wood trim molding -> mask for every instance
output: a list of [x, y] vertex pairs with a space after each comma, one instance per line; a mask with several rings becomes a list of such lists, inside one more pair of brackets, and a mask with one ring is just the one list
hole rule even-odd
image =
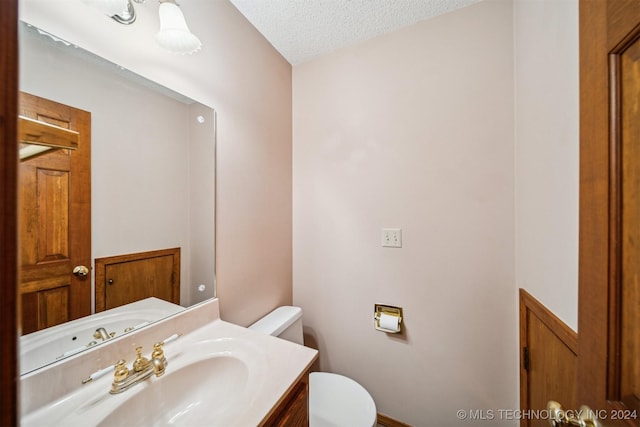
[[377, 415], [377, 425], [381, 427], [412, 427], [412, 426], [403, 422], [397, 420], [386, 415], [379, 413]]
[[609, 277], [609, 172], [610, 155], [609, 150], [608, 72], [607, 51], [607, 1], [581, 0], [579, 6], [580, 74], [580, 153], [579, 234], [578, 330], [585, 331], [580, 337], [579, 375], [581, 402], [593, 408], [603, 408], [602, 403], [606, 399], [600, 385], [607, 383], [606, 364], [600, 363], [607, 358], [607, 348], [597, 340], [607, 341], [607, 320], [609, 305], [608, 281]]
[[0, 72], [3, 82], [0, 88], [0, 154], [0, 218], [0, 253], [2, 253], [2, 265], [0, 269], [0, 297], [3, 302], [3, 308], [0, 312], [3, 348], [0, 354], [0, 396], [1, 402], [0, 425], [18, 425], [17, 410], [17, 335], [17, 217], [17, 132], [18, 36], [17, 27], [18, 21], [17, 0], [0, 1], [0, 27], [2, 31], [0, 46]]
[[0, 358], [0, 425], [5, 426], [18, 425], [18, 416], [17, 325], [17, 276], [18, 272], [17, 251], [17, 160], [18, 153], [17, 140], [18, 68], [18, 0], [2, 0], [0, 4], [0, 73], [3, 83], [0, 87], [0, 238], [0, 284], [0, 298], [2, 302], [0, 313], [0, 324], [2, 339], [2, 348]]

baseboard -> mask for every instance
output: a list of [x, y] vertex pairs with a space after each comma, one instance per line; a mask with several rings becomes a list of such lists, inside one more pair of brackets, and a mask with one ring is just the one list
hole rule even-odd
[[377, 425], [383, 427], [413, 427], [410, 425], [402, 422], [383, 414], [379, 413], [377, 415]]

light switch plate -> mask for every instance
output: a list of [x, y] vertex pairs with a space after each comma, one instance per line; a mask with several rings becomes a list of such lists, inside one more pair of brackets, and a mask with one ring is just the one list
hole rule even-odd
[[402, 230], [399, 228], [382, 228], [382, 247], [389, 247], [402, 248]]

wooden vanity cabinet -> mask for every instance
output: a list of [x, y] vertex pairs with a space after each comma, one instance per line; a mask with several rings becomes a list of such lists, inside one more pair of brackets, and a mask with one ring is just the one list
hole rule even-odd
[[308, 409], [309, 391], [309, 371], [307, 370], [299, 381], [291, 387], [289, 391], [280, 402], [273, 410], [266, 420], [260, 425], [266, 427], [309, 427], [309, 413]]

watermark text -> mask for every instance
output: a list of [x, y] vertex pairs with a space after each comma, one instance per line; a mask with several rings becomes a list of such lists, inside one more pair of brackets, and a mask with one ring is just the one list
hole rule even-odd
[[[459, 420], [475, 421], [506, 420], [548, 420], [552, 419], [552, 412], [546, 409], [534, 410], [504, 409], [460, 409], [455, 413]], [[557, 415], [565, 419], [579, 419], [582, 417], [587, 417], [599, 420], [634, 420], [638, 419], [638, 414], [636, 410], [623, 409], [617, 410], [589, 410], [582, 409], [578, 410], [567, 410]]]

